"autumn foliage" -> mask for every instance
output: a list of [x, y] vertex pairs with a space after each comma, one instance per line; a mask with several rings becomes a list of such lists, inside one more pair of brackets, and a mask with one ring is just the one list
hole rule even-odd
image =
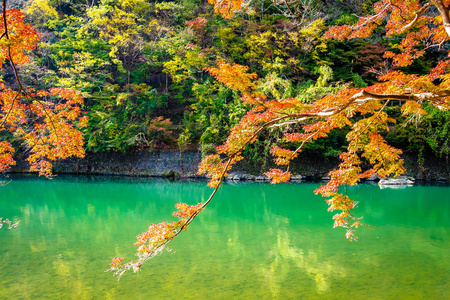
[[[15, 75], [17, 88], [13, 89], [7, 87], [5, 83], [0, 82], [0, 131], [3, 137], [10, 135], [12, 139], [22, 141], [22, 146], [29, 154], [27, 160], [30, 164], [30, 171], [35, 171], [42, 175], [51, 176], [52, 162], [60, 159], [64, 159], [71, 156], [84, 157], [83, 140], [82, 134], [77, 128], [86, 127], [87, 118], [81, 110], [83, 100], [79, 93], [70, 89], [62, 88], [53, 88], [48, 91], [37, 91], [32, 88], [23, 86], [16, 68], [28, 62], [27, 53], [35, 48], [36, 44], [39, 39], [38, 34], [32, 27], [24, 22], [25, 17], [21, 11], [16, 9], [6, 9], [4, 0], [0, 26], [0, 68], [11, 67]], [[0, 172], [6, 172], [10, 166], [15, 164], [13, 157], [14, 149], [9, 141], [1, 141], [0, 146]]]
[[208, 3], [214, 5], [215, 11], [217, 13], [219, 13], [225, 17], [223, 18], [231, 18], [236, 10], [237, 10], [241, 9], [244, 4], [244, 1], [240, 0], [208, 0]]
[[137, 237], [137, 242], [133, 245], [138, 246], [137, 255], [137, 260], [124, 263], [122, 257], [117, 257], [113, 258], [109, 271], [113, 271], [115, 276], [121, 277], [126, 272], [130, 270], [137, 272], [143, 264], [149, 259], [159, 254], [166, 249], [167, 244], [183, 230], [187, 230], [187, 227], [203, 208], [206, 204], [189, 205], [182, 203], [178, 203], [175, 207], [179, 210], [172, 214], [180, 219], [178, 221], [166, 222], [162, 222], [158, 224], [151, 224], [146, 232], [141, 233]]

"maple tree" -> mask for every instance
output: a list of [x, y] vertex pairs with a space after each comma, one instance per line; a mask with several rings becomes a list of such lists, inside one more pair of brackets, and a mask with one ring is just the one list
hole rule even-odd
[[[130, 269], [137, 271], [145, 261], [160, 253], [172, 239], [182, 232], [211, 200], [234, 164], [243, 159], [242, 153], [248, 145], [257, 141], [260, 133], [271, 127], [287, 127], [300, 124], [300, 131], [284, 133], [283, 145], [275, 145], [270, 151], [280, 168], [270, 170], [265, 174], [272, 179], [272, 184], [290, 180], [289, 164], [294, 158], [298, 157], [304, 146], [328, 135], [332, 129], [349, 127], [347, 151], [340, 154], [341, 163], [338, 168], [329, 173], [330, 181], [314, 191], [327, 198], [328, 210], [337, 212], [333, 217], [335, 227], [344, 227], [348, 240], [357, 240], [353, 231], [363, 223], [354, 213], [357, 202], [348, 197], [346, 186], [357, 184], [363, 179], [376, 174], [380, 177], [397, 176], [405, 172], [400, 150], [388, 145], [381, 133], [389, 130], [389, 125], [395, 122], [384, 110], [391, 101], [400, 101], [402, 114], [413, 118], [425, 114], [422, 105], [426, 102], [441, 110], [450, 109], [450, 75], [447, 70], [450, 60], [447, 55], [437, 62], [429, 74], [423, 75], [408, 74], [394, 69], [379, 75], [377, 83], [365, 88], [344, 88], [335, 94], [326, 96], [313, 103], [305, 103], [295, 98], [281, 99], [269, 99], [255, 88], [256, 74], [248, 72], [247, 67], [221, 61], [217, 67], [208, 68], [209, 73], [229, 88], [241, 92], [241, 100], [252, 109], [231, 130], [225, 143], [217, 148], [217, 153], [205, 157], [199, 167], [199, 174], [205, 174], [211, 178], [209, 185], [215, 189], [207, 201], [193, 206], [178, 203], [176, 216], [183, 217], [180, 221], [149, 226], [148, 231], [138, 236], [138, 261], [123, 263], [123, 258], [114, 258], [110, 269], [120, 276]], [[383, 57], [391, 59], [395, 67], [406, 67], [425, 54], [425, 49], [431, 47], [443, 48], [450, 35], [450, 1], [382, 0], [374, 4], [373, 14], [360, 18], [355, 25], [332, 26], [326, 33], [325, 37], [338, 39], [367, 38], [379, 27], [385, 27], [387, 36], [401, 37], [396, 51], [387, 51]], [[235, 10], [242, 8], [243, 1], [211, 1], [217, 11], [227, 18], [231, 18]], [[369, 162], [371, 166], [363, 170], [362, 162]]]
[[0, 25], [0, 69], [10, 67], [15, 75], [15, 82], [18, 87], [14, 89], [6, 86], [5, 82], [0, 82], [0, 131], [4, 140], [0, 142], [0, 171], [5, 172], [16, 163], [13, 158], [14, 148], [8, 139], [22, 142], [22, 146], [28, 154], [27, 160], [30, 164], [30, 171], [37, 171], [40, 175], [51, 176], [52, 162], [60, 159], [64, 159], [71, 156], [84, 157], [83, 140], [82, 135], [78, 128], [86, 126], [87, 118], [81, 110], [83, 99], [77, 91], [64, 88], [53, 88], [48, 91], [38, 90], [24, 86], [19, 76], [18, 67], [28, 63], [28, 52], [34, 49], [39, 38], [38, 32], [30, 25], [25, 23], [25, 16], [19, 9], [7, 9], [5, 0], [1, 4], [3, 9], [1, 16]]

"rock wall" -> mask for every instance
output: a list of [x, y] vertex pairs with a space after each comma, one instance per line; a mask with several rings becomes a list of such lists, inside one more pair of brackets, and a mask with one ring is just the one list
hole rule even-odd
[[195, 177], [199, 163], [201, 159], [201, 154], [197, 151], [190, 151], [181, 153], [177, 151], [155, 151], [151, 152], [138, 152], [129, 154], [111, 153], [88, 153], [84, 159], [73, 159], [59, 162], [54, 165], [54, 173], [87, 174], [117, 175], [134, 176], [176, 176]]
[[[201, 153], [197, 151], [186, 151], [182, 153], [175, 151], [155, 151], [151, 152], [138, 152], [129, 154], [113, 153], [88, 153], [84, 159], [70, 159], [54, 163], [54, 174], [80, 174], [128, 176], [200, 177], [196, 174], [201, 158]], [[340, 161], [336, 158], [324, 157], [319, 154], [305, 152], [293, 162], [290, 169], [297, 179], [301, 178], [313, 180], [325, 178], [329, 171], [337, 167]], [[413, 177], [419, 180], [450, 180], [450, 164], [448, 160], [431, 157], [426, 158], [422, 166], [417, 163], [417, 158], [410, 156], [404, 156], [405, 164], [407, 171], [406, 175]], [[271, 162], [267, 162], [263, 169], [261, 165], [252, 164], [245, 160], [236, 165], [230, 177], [237, 179], [264, 180], [260, 177], [255, 177], [276, 166]], [[13, 168], [11, 172], [27, 172], [28, 164], [23, 160], [17, 159], [18, 164]]]
[[[114, 153], [88, 153], [84, 159], [75, 159], [71, 158], [63, 161], [53, 163], [53, 172], [56, 174], [81, 174], [129, 176], [161, 176], [200, 177], [196, 174], [201, 160], [201, 155], [200, 151], [188, 151], [182, 152], [170, 151], [137, 152], [128, 154]], [[326, 175], [329, 171], [337, 166], [339, 162], [336, 158], [324, 158], [319, 155], [303, 154], [301, 160], [297, 159], [291, 166], [291, 171], [295, 174], [309, 177], [320, 178]], [[246, 160], [238, 163], [233, 169], [233, 175], [243, 178], [254, 178], [254, 175], [260, 175], [269, 169], [277, 166], [271, 162], [267, 162], [265, 166], [250, 163]], [[16, 158], [18, 164], [12, 168], [12, 172], [28, 172], [28, 163], [22, 159]], [[249, 177], [246, 175], [253, 175]]]

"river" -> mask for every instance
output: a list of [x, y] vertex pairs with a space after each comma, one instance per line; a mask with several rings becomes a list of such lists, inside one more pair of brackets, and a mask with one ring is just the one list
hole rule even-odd
[[357, 229], [358, 242], [347, 242], [344, 230], [332, 228], [333, 221], [324, 199], [312, 193], [319, 184], [309, 183], [272, 185], [265, 183], [225, 183], [214, 199], [189, 228], [168, 245], [173, 252], [166, 252], [143, 265], [139, 274], [126, 273], [119, 282], [107, 270], [112, 257], [123, 256], [125, 261], [134, 259], [136, 235], [146, 230], [150, 224], [174, 220], [171, 214], [177, 201], [193, 204], [206, 200], [212, 190], [203, 182], [192, 182], [104, 177], [80, 177], [60, 176], [52, 180], [14, 176], [11, 182], [0, 188], [0, 217], [21, 221], [16, 229], [0, 228], [0, 299], [311, 299], [447, 299], [450, 294], [450, 191], [449, 185], [417, 186], [398, 189], [381, 189], [376, 185], [365, 184], [349, 188], [349, 196], [360, 202], [356, 211], [370, 227]]

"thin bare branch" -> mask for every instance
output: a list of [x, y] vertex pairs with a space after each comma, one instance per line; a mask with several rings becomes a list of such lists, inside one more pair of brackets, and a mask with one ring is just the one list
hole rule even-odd
[[427, 9], [427, 8], [431, 6], [431, 3], [426, 3], [422, 8], [417, 11], [415, 15], [413, 20], [408, 24], [401, 29], [400, 28], [400, 32], [404, 32], [414, 26], [415, 24], [418, 20], [423, 14]]

